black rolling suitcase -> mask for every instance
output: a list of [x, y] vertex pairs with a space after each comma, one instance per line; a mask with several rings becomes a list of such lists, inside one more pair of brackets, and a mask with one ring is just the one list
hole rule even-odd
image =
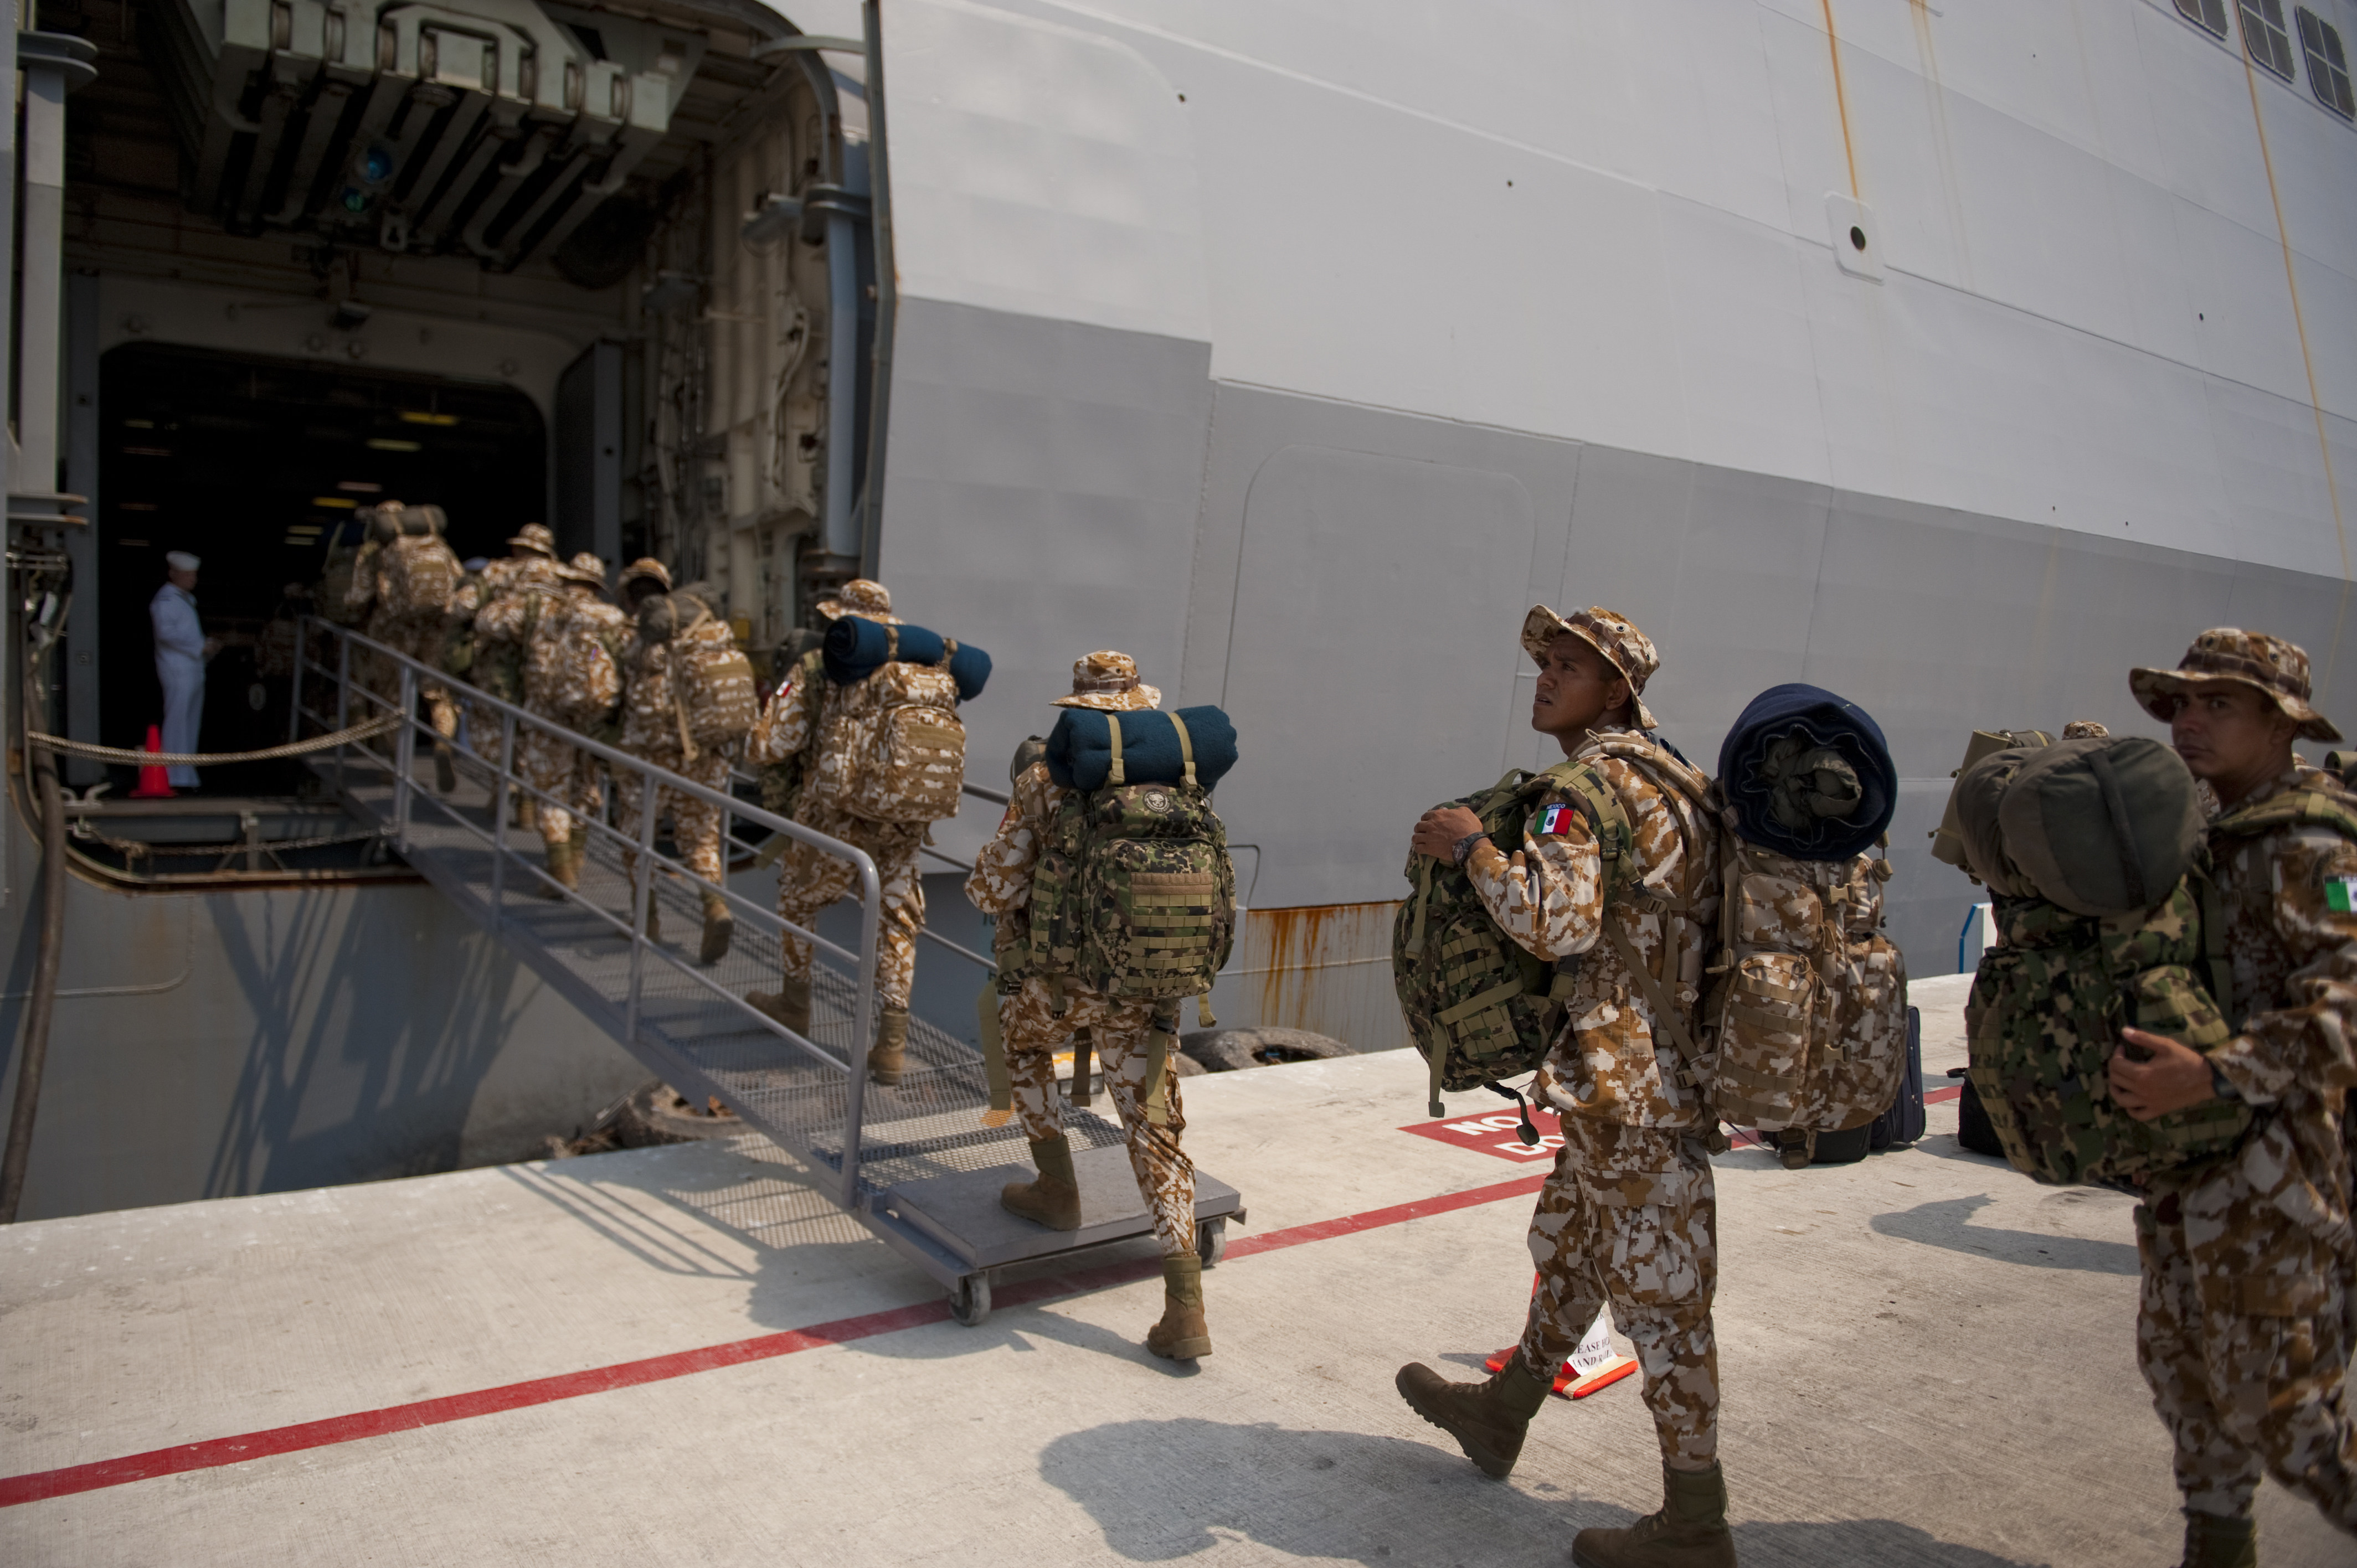
[[1897, 1096], [1892, 1106], [1870, 1125], [1869, 1148], [1878, 1151], [1898, 1144], [1910, 1144], [1923, 1137], [1926, 1121], [1921, 1056], [1921, 1010], [1910, 1005], [1907, 1011], [1907, 1058]]
[[2007, 1157], [2002, 1144], [1996, 1135], [1976, 1088], [1964, 1069], [1950, 1069], [1950, 1076], [1962, 1081], [1958, 1104], [1958, 1143], [1967, 1151], [2000, 1158]]

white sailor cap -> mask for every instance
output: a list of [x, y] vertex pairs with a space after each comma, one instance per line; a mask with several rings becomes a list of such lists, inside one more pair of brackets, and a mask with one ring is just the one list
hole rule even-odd
[[200, 559], [192, 553], [178, 550], [167, 552], [166, 558], [167, 566], [174, 571], [196, 572], [200, 568]]

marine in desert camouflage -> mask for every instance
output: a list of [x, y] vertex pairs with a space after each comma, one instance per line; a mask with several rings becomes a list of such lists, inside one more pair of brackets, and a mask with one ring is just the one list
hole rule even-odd
[[[1186, 1122], [1174, 1063], [1177, 1002], [1106, 996], [1086, 987], [1077, 973], [1051, 973], [1002, 962], [998, 1018], [1015, 1100], [1039, 1174], [1034, 1181], [1008, 1185], [1001, 1198], [1008, 1209], [1056, 1230], [1074, 1230], [1081, 1223], [1080, 1198], [1054, 1078], [1053, 1054], [1079, 1030], [1088, 1029], [1125, 1130], [1130, 1164], [1164, 1251], [1166, 1294], [1163, 1316], [1146, 1333], [1147, 1348], [1167, 1359], [1189, 1359], [1211, 1354], [1196, 1241], [1194, 1168], [1180, 1144]], [[1027, 767], [1016, 780], [1009, 806], [964, 886], [975, 908], [1007, 923], [1021, 918], [1030, 898], [1043, 844], [1069, 794], [1040, 760]], [[1160, 692], [1141, 682], [1128, 655], [1105, 650], [1075, 663], [1072, 694], [1057, 700], [1058, 705], [1130, 713], [1159, 706]]]
[[[683, 731], [694, 699], [687, 664], [705, 651], [734, 650], [733, 634], [702, 601], [684, 590], [642, 597], [638, 617], [639, 639], [626, 676], [620, 748], [716, 792], [727, 794], [732, 764], [741, 744], [693, 746]], [[725, 881], [722, 808], [670, 786], [649, 787], [640, 774], [624, 772], [615, 779], [615, 825], [625, 840], [624, 874], [635, 879], [642, 810], [670, 817], [682, 862], [706, 885], [698, 889], [704, 922], [699, 959], [708, 966], [724, 957], [733, 939], [734, 921], [719, 888]], [[647, 936], [659, 939], [661, 919], [651, 894], [643, 914]]]
[[[1589, 823], [1567, 793], [1541, 799], [1515, 852], [1502, 854], [1464, 807], [1437, 808], [1418, 822], [1411, 845], [1419, 854], [1459, 859], [1497, 925], [1540, 959], [1579, 961], [1565, 1026], [1539, 1070], [1534, 1094], [1560, 1113], [1564, 1143], [1534, 1213], [1527, 1241], [1539, 1273], [1521, 1343], [1503, 1369], [1483, 1384], [1450, 1383], [1419, 1362], [1402, 1368], [1396, 1384], [1417, 1412], [1452, 1435], [1486, 1474], [1506, 1476], [1554, 1377], [1604, 1305], [1635, 1348], [1664, 1465], [1664, 1508], [1626, 1530], [1583, 1530], [1574, 1541], [1574, 1561], [1589, 1568], [1730, 1564], [1735, 1561], [1717, 1452], [1718, 1380], [1711, 1309], [1717, 1277], [1716, 1200], [1709, 1158], [1717, 1126], [1705, 1086], [1688, 1080], [1668, 1027], [1629, 968], [1629, 958], [1678, 982], [1671, 997], [1690, 1033], [1698, 993], [1689, 979], [1717, 914], [1716, 840], [1695, 802], [1628, 757], [1597, 750], [1598, 742], [1639, 740], [1655, 725], [1641, 695], [1659, 661], [1652, 642], [1629, 620], [1598, 607], [1561, 615], [1539, 606], [1527, 616], [1521, 640], [1540, 669], [1532, 722], [1576, 759], [1590, 754], [1628, 814], [1638, 887], [1686, 912], [1677, 919], [1637, 898], [1613, 900], [1627, 944], [1605, 940], [1609, 874]], [[1689, 845], [1714, 864], [1690, 865]]]
[[[878, 873], [881, 902], [877, 973], [877, 1027], [868, 1058], [870, 1075], [879, 1083], [897, 1085], [903, 1072], [917, 936], [925, 923], [925, 900], [917, 859], [927, 832], [925, 823], [877, 822], [854, 815], [815, 780], [843, 779], [855, 765], [845, 740], [856, 736], [861, 707], [875, 695], [869, 682], [841, 687], [825, 678], [816, 653], [800, 659], [767, 702], [749, 745], [751, 760], [770, 777], [781, 772], [794, 781], [791, 820], [868, 853]], [[851, 890], [856, 876], [850, 863], [798, 843], [788, 847], [779, 862], [779, 914], [793, 925], [809, 929], [819, 912]], [[809, 1035], [813, 954], [811, 943], [787, 931], [780, 936], [782, 977], [779, 993], [750, 993], [748, 999], [797, 1033]], [[845, 614], [897, 625], [888, 592], [880, 583], [854, 578], [818, 608], [829, 620]]]
[[[538, 616], [527, 646], [524, 671], [524, 706], [556, 725], [606, 740], [622, 694], [621, 670], [635, 642], [629, 618], [602, 597], [606, 564], [586, 551], [556, 568], [565, 594]], [[604, 767], [597, 759], [548, 730], [524, 725], [518, 739], [516, 772], [546, 797], [539, 802], [538, 825], [545, 844], [549, 875], [563, 887], [577, 888], [587, 836], [579, 820], [594, 821], [601, 811]]]
[[2210, 845], [2225, 922], [2236, 1034], [2205, 1055], [2141, 1030], [2122, 1033], [2152, 1058], [2112, 1058], [2111, 1090], [2130, 1114], [2154, 1118], [2224, 1097], [2252, 1107], [2255, 1126], [2231, 1158], [2152, 1182], [2136, 1217], [2143, 1274], [2138, 1358], [2169, 1435], [2187, 1521], [2185, 1563], [2199, 1568], [2256, 1564], [2253, 1502], [2262, 1473], [2307, 1498], [2343, 1530], [2357, 1535], [2357, 1414], [2346, 1405], [2353, 1266], [2344, 1103], [2357, 1067], [2357, 803], [2330, 778], [2298, 765], [2294, 739], [2340, 740], [2339, 731], [2311, 706], [2308, 656], [2295, 645], [2265, 634], [2223, 628], [2201, 633], [2175, 670], [2136, 669], [2130, 686], [2146, 710], [2171, 725], [2172, 742], [2196, 777], [2212, 785], [2220, 809], [2210, 823]]

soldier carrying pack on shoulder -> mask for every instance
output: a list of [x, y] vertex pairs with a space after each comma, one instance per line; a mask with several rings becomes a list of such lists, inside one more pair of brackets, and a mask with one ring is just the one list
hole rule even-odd
[[1450, 1434], [1485, 1474], [1507, 1476], [1560, 1368], [1605, 1306], [1635, 1347], [1663, 1457], [1664, 1508], [1626, 1530], [1583, 1530], [1573, 1543], [1581, 1568], [1721, 1568], [1735, 1562], [1717, 1451], [1717, 1363], [1711, 1310], [1716, 1281], [1716, 1204], [1710, 1156], [1718, 1136], [1707, 1067], [1696, 1039], [1703, 967], [1721, 904], [1719, 846], [1703, 779], [1654, 739], [1642, 692], [1660, 662], [1650, 640], [1626, 618], [1597, 607], [1564, 615], [1535, 606], [1523, 625], [1522, 646], [1540, 667], [1531, 725], [1557, 741], [1573, 768], [1519, 802], [1503, 826], [1458, 803], [1426, 811], [1411, 835], [1414, 855], [1463, 871], [1491, 923], [1552, 973], [1564, 1020], [1540, 1066], [1533, 1093], [1558, 1114], [1563, 1144], [1533, 1216], [1527, 1240], [1539, 1272], [1521, 1344], [1486, 1383], [1451, 1383], [1420, 1362], [1400, 1369], [1396, 1387], [1419, 1415]]
[[2340, 731], [2311, 705], [2309, 658], [2297, 645], [2262, 633], [2218, 628], [2201, 633], [2175, 670], [2135, 669], [2129, 686], [2146, 710], [2170, 725], [2173, 747], [2218, 803], [2205, 834], [2222, 929], [2225, 1039], [2201, 1047], [2149, 1028], [2123, 1027], [2107, 1071], [2109, 1094], [2131, 1117], [2152, 1123], [2226, 1104], [2247, 1109], [2251, 1127], [2224, 1156], [2147, 1176], [2136, 1218], [2143, 1277], [2137, 1358], [2175, 1447], [2175, 1473], [2186, 1516], [2186, 1568], [2250, 1568], [2257, 1563], [2252, 1507], [2263, 1472], [2315, 1505], [2341, 1530], [2357, 1535], [2357, 1417], [2347, 1399], [2354, 1272], [2344, 1100], [2357, 1081], [2357, 801], [2330, 776], [2298, 765], [2294, 740], [2340, 741]]
[[1235, 762], [1234, 731], [1222, 712], [1208, 706], [1161, 715], [1158, 691], [1142, 683], [1129, 656], [1106, 650], [1075, 663], [1072, 693], [1055, 702], [1070, 711], [1048, 738], [1043, 757], [1019, 772], [1005, 816], [964, 886], [970, 902], [1000, 920], [996, 1012], [1014, 1109], [1021, 1115], [1038, 1176], [1005, 1188], [1003, 1207], [1056, 1230], [1078, 1229], [1082, 1204], [1055, 1081], [1054, 1051], [1087, 1029], [1125, 1129], [1131, 1165], [1164, 1251], [1165, 1312], [1146, 1336], [1148, 1350], [1166, 1359], [1189, 1359], [1211, 1354], [1197, 1246], [1194, 1170], [1180, 1144], [1185, 1122], [1175, 1063], [1179, 1008], [1190, 994], [1207, 1013], [1208, 993], [1232, 945], [1235, 919], [1233, 871], [1209, 791]]

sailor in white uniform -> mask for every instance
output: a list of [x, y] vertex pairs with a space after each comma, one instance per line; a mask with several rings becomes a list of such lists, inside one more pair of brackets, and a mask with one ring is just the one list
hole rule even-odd
[[[193, 593], [200, 563], [197, 556], [175, 550], [167, 553], [167, 579], [150, 602], [156, 671], [163, 695], [161, 746], [165, 753], [196, 753], [204, 703], [205, 663], [218, 649], [218, 641], [203, 634]], [[200, 778], [195, 767], [183, 765], [169, 768], [167, 781], [174, 789], [198, 789]]]

